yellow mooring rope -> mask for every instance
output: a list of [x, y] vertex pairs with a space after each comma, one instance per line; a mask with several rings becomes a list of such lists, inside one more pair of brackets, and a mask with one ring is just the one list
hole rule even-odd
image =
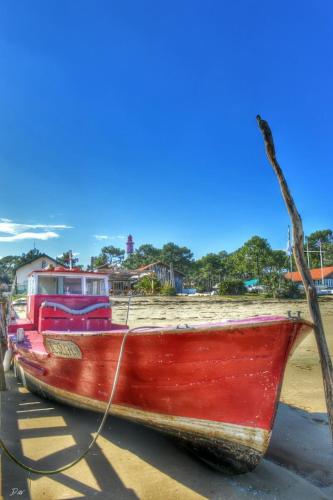
[[2, 439], [0, 437], [0, 447], [10, 460], [11, 460], [26, 471], [36, 474], [45, 475], [54, 475], [65, 471], [77, 464], [85, 457], [94, 445], [102, 431], [112, 404], [114, 395], [116, 391], [119, 375], [122, 360], [126, 341], [129, 334], [140, 329], [151, 328], [157, 328], [152, 326], [145, 326], [143, 327], [138, 327], [130, 329], [124, 334], [121, 345], [111, 393], [107, 406], [102, 419], [95, 436], [92, 440], [89, 445], [78, 458], [68, 464], [53, 470], [42, 470], [36, 469], [25, 464], [12, 454], [12, 453], [6, 446]]

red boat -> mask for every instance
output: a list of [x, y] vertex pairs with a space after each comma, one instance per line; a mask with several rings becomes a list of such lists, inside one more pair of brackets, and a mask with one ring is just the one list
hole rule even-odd
[[[267, 316], [236, 321], [226, 320], [214, 323], [165, 327], [147, 327], [128, 334], [111, 413], [157, 429], [175, 437], [205, 461], [217, 468], [245, 472], [253, 469], [267, 449], [276, 412], [284, 371], [288, 357], [295, 346], [311, 328], [312, 324], [299, 318]], [[59, 401], [82, 408], [103, 412], [107, 405], [112, 387], [122, 340], [129, 327], [113, 323], [105, 275], [61, 268], [33, 272], [29, 278], [27, 312], [26, 319], [13, 319], [9, 327], [9, 342], [14, 354], [14, 366], [25, 384], [32, 390]]]

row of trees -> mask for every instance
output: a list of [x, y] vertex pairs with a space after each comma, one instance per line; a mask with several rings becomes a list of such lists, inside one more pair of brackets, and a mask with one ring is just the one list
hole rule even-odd
[[305, 238], [305, 252], [309, 251], [308, 255], [309, 259], [310, 268], [317, 268], [321, 266], [320, 258], [320, 254], [322, 254], [323, 263], [325, 266], [329, 266], [333, 265], [333, 232], [329, 229], [314, 232]]
[[242, 280], [256, 278], [260, 280], [265, 276], [273, 272], [282, 272], [288, 269], [288, 258], [286, 252], [281, 250], [273, 250], [267, 240], [258, 236], [254, 236], [236, 251], [229, 254], [224, 251], [217, 253], [219, 254], [210, 253], [193, 263], [190, 279], [197, 287], [202, 288], [211, 289], [214, 284], [219, 283], [227, 278], [242, 279]]
[[125, 251], [113, 246], [106, 246], [102, 248], [100, 254], [97, 256], [92, 258], [94, 267], [105, 265], [112, 265], [121, 266], [128, 269], [135, 269], [160, 260], [166, 264], [173, 264], [174, 268], [186, 274], [190, 272], [194, 262], [193, 258], [193, 254], [189, 248], [179, 246], [174, 243], [167, 243], [160, 249], [155, 247], [151, 244], [144, 244], [142, 245], [125, 259]]
[[[258, 236], [254, 236], [238, 249], [230, 253], [223, 251], [216, 253], [209, 253], [198, 260], [194, 260], [192, 251], [188, 248], [179, 246], [173, 243], [167, 243], [161, 248], [157, 248], [150, 244], [141, 245], [134, 253], [125, 259], [124, 251], [113, 247], [104, 247], [99, 256], [95, 259], [95, 263], [103, 263], [116, 264], [128, 269], [135, 269], [156, 261], [161, 261], [167, 264], [173, 264], [174, 269], [181, 271], [185, 274], [185, 285], [196, 288], [200, 291], [210, 291], [218, 284], [224, 282], [223, 288], [230, 282], [230, 287], [241, 291], [241, 286], [236, 283], [247, 279], [256, 278], [270, 290], [273, 296], [296, 295], [295, 287], [283, 279], [283, 274], [291, 268], [296, 269], [294, 260], [288, 251], [272, 249], [268, 241]], [[322, 261], [324, 266], [333, 265], [333, 231], [328, 229], [315, 232], [306, 237], [304, 247], [311, 268], [320, 267]]]
[[[171, 242], [166, 244], [161, 248], [155, 247], [151, 244], [143, 244], [132, 254], [125, 259], [125, 250], [112, 246], [106, 246], [102, 248], [100, 254], [93, 258], [94, 267], [108, 264], [129, 269], [136, 269], [153, 262], [160, 261], [173, 266], [174, 269], [185, 274], [185, 285], [204, 291], [209, 291], [217, 284], [228, 279], [237, 280], [256, 278], [263, 282], [271, 279], [275, 284], [284, 272], [290, 269], [290, 264], [296, 270], [295, 264], [286, 251], [272, 249], [268, 241], [258, 236], [253, 236], [238, 249], [230, 253], [223, 251], [216, 253], [209, 253], [199, 259], [195, 260], [192, 251], [184, 246], [179, 246]], [[329, 229], [313, 232], [305, 238], [304, 249], [309, 258], [310, 268], [320, 267], [322, 261], [324, 266], [333, 265], [333, 232]], [[9, 283], [13, 280], [15, 268], [41, 254], [36, 248], [20, 256], [8, 256], [0, 259], [0, 282]], [[69, 252], [65, 252], [58, 260], [64, 264], [68, 264]]]

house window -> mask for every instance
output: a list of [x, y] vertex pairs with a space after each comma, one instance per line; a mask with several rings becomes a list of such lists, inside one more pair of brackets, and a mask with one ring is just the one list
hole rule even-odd
[[45, 259], [43, 259], [41, 263], [41, 268], [44, 269], [47, 267], [47, 263]]

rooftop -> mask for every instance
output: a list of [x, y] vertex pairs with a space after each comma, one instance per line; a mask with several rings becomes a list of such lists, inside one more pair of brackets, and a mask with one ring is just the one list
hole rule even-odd
[[[311, 269], [310, 272], [311, 276], [313, 280], [321, 280], [322, 278], [326, 278], [331, 277], [332, 274], [333, 276], [333, 266], [327, 266], [327, 267]], [[301, 276], [299, 272], [289, 272], [285, 274], [285, 278], [288, 279], [293, 280], [291, 281], [301, 282], [302, 280]]]
[[79, 268], [75, 268], [71, 269], [61, 266], [56, 266], [58, 267], [51, 268], [47, 268], [39, 270], [35, 270], [30, 273], [30, 275], [35, 274], [45, 273], [48, 274], [73, 274], [78, 275], [76, 274], [85, 275], [101, 276], [105, 277], [105, 273], [101, 273], [101, 272], [97, 273], [92, 271], [84, 271]]
[[[142, 271], [148, 270], [157, 265], [160, 265], [170, 268], [170, 266], [160, 261], [157, 261], [150, 264], [143, 266], [140, 267], [135, 271], [139, 272], [143, 272]], [[176, 269], [174, 269], [174, 273], [180, 274], [184, 276], [184, 273], [181, 272]]]
[[37, 255], [31, 259], [17, 266], [15, 269], [16, 270], [20, 268], [30, 264], [35, 261], [41, 258], [47, 258], [51, 260], [56, 264], [59, 265], [63, 265], [56, 259], [55, 259], [44, 253]]

